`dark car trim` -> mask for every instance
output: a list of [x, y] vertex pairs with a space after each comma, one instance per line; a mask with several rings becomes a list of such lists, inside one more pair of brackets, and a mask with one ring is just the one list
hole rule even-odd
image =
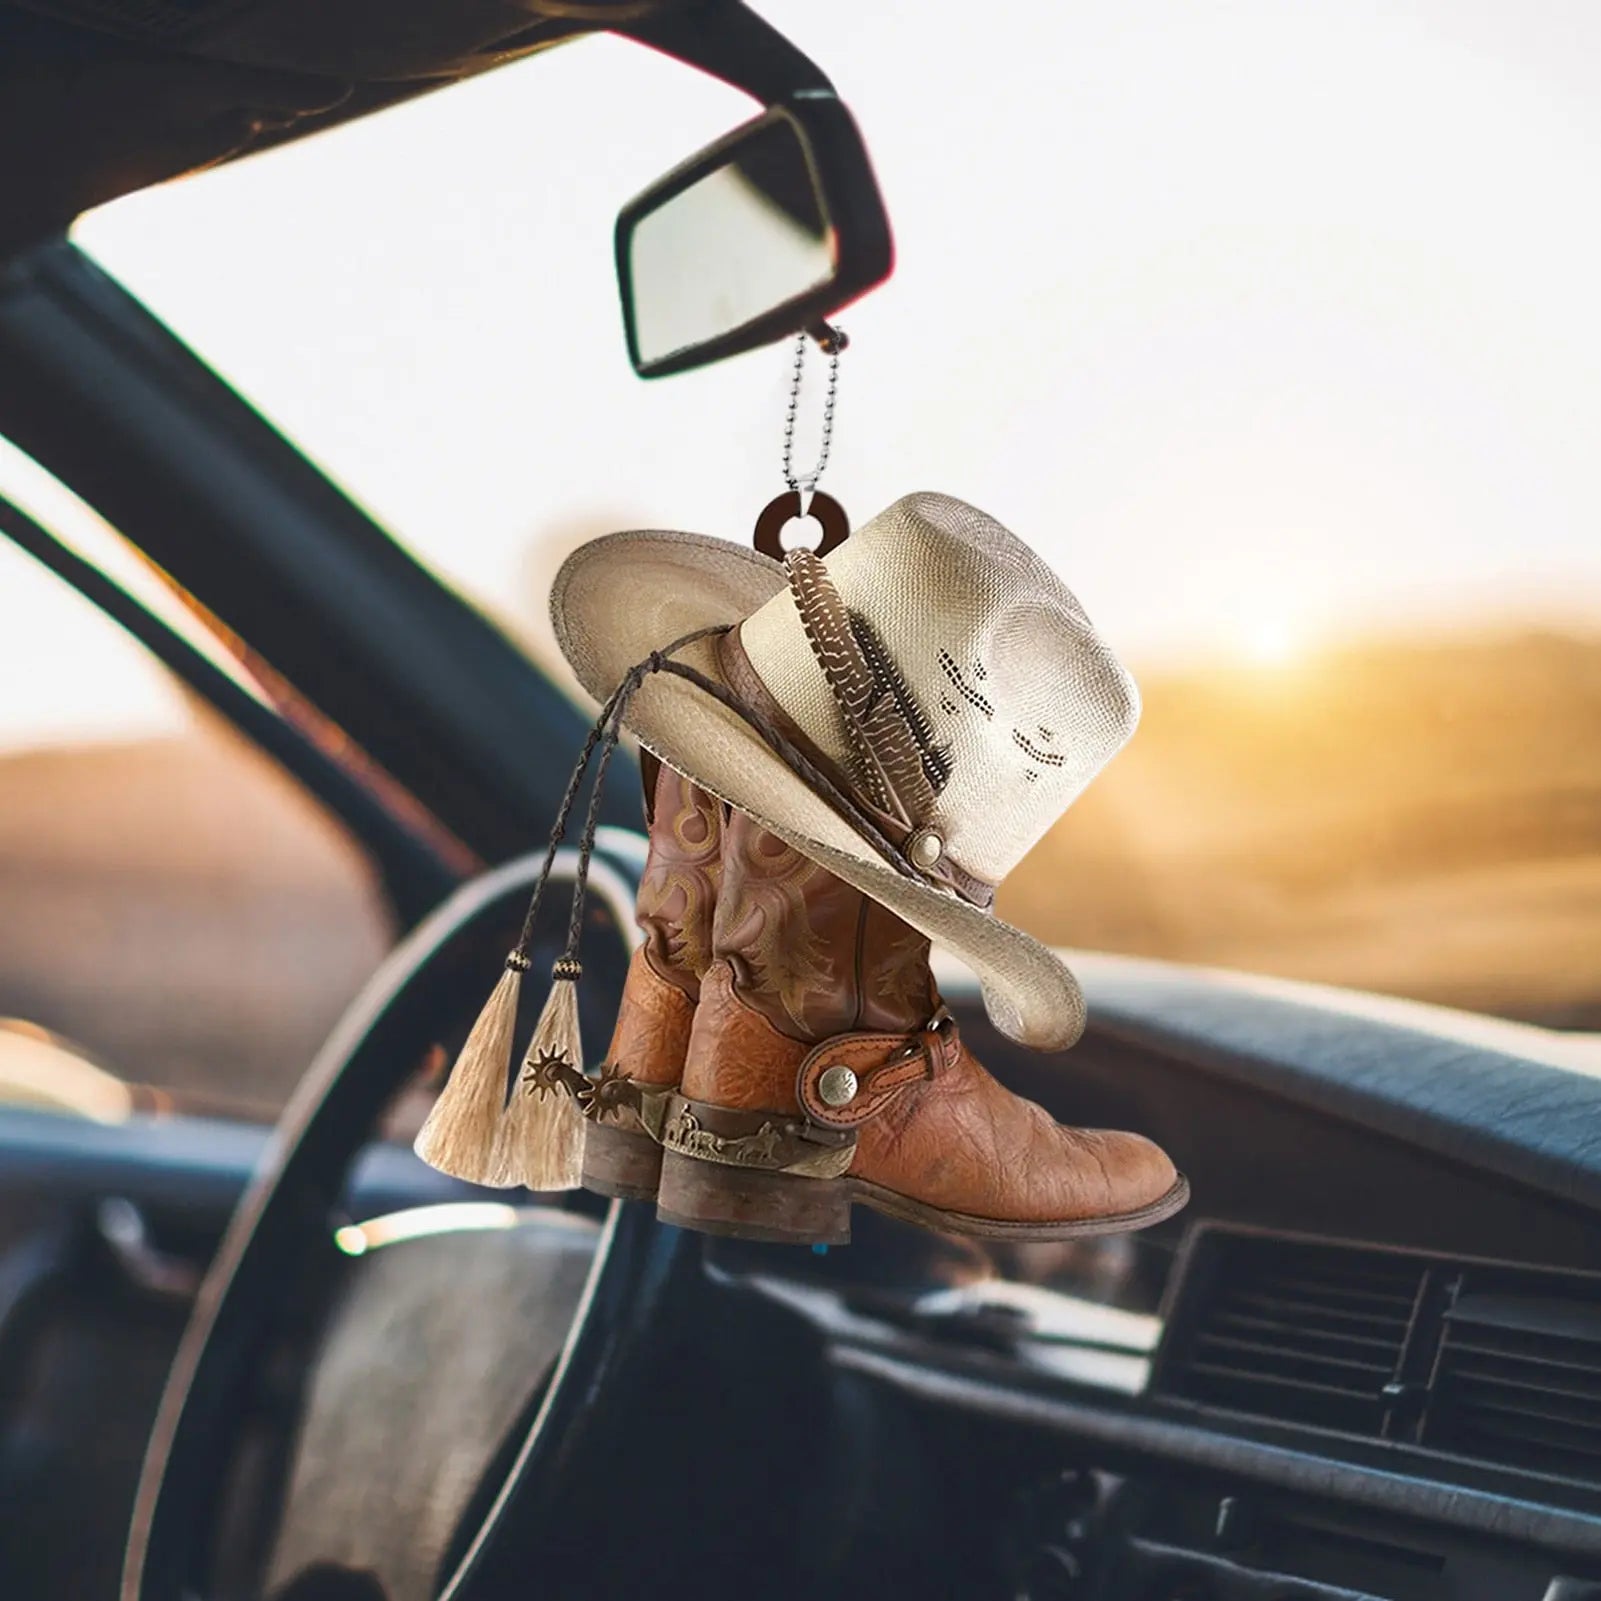
[[[416, 561], [132, 297], [70, 244], [61, 240], [0, 269], [0, 432], [76, 491], [185, 590], [189, 590], [481, 858], [494, 863], [527, 849], [543, 831], [584, 734], [585, 719], [501, 631]], [[608, 789], [603, 820], [627, 824], [638, 819], [628, 783]]]
[[378, 869], [393, 911], [406, 927], [414, 923], [458, 885], [462, 876], [425, 833], [410, 827], [369, 788], [313, 743], [305, 733], [251, 696], [200, 651], [96, 567], [73, 552], [14, 504], [0, 495], [0, 532], [132, 635], [162, 663], [341, 820], [362, 843]]

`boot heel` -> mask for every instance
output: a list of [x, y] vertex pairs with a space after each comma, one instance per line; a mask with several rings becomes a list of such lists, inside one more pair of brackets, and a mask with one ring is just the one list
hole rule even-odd
[[662, 1149], [651, 1137], [637, 1130], [614, 1127], [602, 1122], [591, 1122], [587, 1129], [582, 1178], [583, 1186], [592, 1192], [609, 1197], [630, 1200], [656, 1200], [662, 1170]]
[[843, 1179], [818, 1179], [719, 1164], [669, 1151], [663, 1153], [657, 1217], [665, 1223], [706, 1233], [748, 1240], [790, 1244], [848, 1244], [850, 1237], [850, 1193]]

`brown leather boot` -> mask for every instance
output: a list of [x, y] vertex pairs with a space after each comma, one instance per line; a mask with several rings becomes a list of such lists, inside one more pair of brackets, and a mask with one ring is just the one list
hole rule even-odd
[[655, 1199], [662, 1155], [657, 1139], [668, 1094], [678, 1088], [703, 975], [711, 959], [711, 928], [720, 877], [723, 813], [721, 803], [669, 767], [661, 764], [654, 784], [649, 821], [649, 850], [637, 900], [636, 919], [645, 939], [633, 954], [611, 1043], [599, 1077], [584, 1095], [588, 1117], [583, 1173], [584, 1187], [604, 1195], [633, 1199]]
[[1173, 1214], [1187, 1200], [1187, 1185], [1158, 1146], [1135, 1134], [1061, 1127], [1040, 1107], [1007, 1091], [967, 1052], [932, 980], [928, 940], [884, 909], [735, 811], [724, 826], [723, 880], [682, 1083], [664, 1124], [659, 1214], [664, 1221], [706, 1232], [794, 1243], [847, 1242], [850, 1206], [858, 1200], [894, 1217], [950, 1232], [1016, 1240], [1057, 1240], [1142, 1227]]

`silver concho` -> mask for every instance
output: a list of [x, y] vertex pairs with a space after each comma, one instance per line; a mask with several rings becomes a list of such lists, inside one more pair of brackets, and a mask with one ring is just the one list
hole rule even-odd
[[852, 1069], [841, 1064], [830, 1065], [823, 1071], [818, 1080], [818, 1095], [825, 1105], [834, 1108], [840, 1108], [849, 1104], [856, 1096], [859, 1085], [857, 1076]]

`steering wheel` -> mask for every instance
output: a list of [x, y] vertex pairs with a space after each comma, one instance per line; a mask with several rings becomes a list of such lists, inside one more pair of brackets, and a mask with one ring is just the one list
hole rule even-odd
[[[493, 1575], [516, 1566], [526, 1593], [530, 1562], [553, 1576], [578, 1559], [594, 1518], [577, 1493], [620, 1448], [677, 1352], [671, 1329], [684, 1323], [686, 1302], [707, 1293], [696, 1244], [656, 1223], [652, 1207], [613, 1205], [602, 1222], [571, 1212], [517, 1213], [496, 1202], [487, 1211], [544, 1233], [545, 1245], [508, 1256], [508, 1230], [434, 1236], [393, 1252], [394, 1267], [336, 1286], [351, 1258], [335, 1248], [336, 1209], [353, 1165], [385, 1107], [410, 1077], [423, 1044], [464, 1014], [514, 932], [538, 866], [531, 857], [491, 872], [460, 890], [395, 948], [338, 1025], [288, 1105], [205, 1279], [171, 1371], [140, 1480], [121, 1588], [122, 1601], [189, 1601], [210, 1595], [217, 1561], [240, 1566], [222, 1504], [239, 1495], [239, 1437], [248, 1420], [276, 1410], [281, 1464], [314, 1437], [334, 1452], [333, 1470], [300, 1494], [258, 1470], [250, 1485], [259, 1504], [282, 1507], [278, 1545], [300, 1517], [348, 1488], [342, 1515], [415, 1522], [445, 1493], [460, 1530], [420, 1592], [451, 1599], [499, 1592]], [[591, 869], [585, 1005], [614, 1006], [630, 947], [631, 886], [598, 854]], [[411, 1462], [432, 1432], [447, 1464], [457, 1462], [450, 1430], [472, 1407], [498, 1431], [481, 1484], [442, 1487], [444, 1469], [424, 1474], [422, 1510], [403, 1494], [400, 1452]], [[428, 1345], [429, 1308], [459, 1307], [453, 1334], [475, 1340], [469, 1363]], [[304, 1383], [270, 1375], [287, 1330], [314, 1352]], [[401, 1331], [429, 1370], [373, 1364], [384, 1329]], [[372, 1579], [281, 1594], [389, 1596], [394, 1593]], [[531, 1261], [543, 1262], [520, 1302], [496, 1292]], [[478, 1192], [440, 1180], [437, 1193], [458, 1202]], [[483, 1384], [497, 1357], [513, 1381]], [[529, 1308], [547, 1291], [558, 1303], [531, 1318]], [[571, 878], [574, 857], [564, 852], [554, 876]], [[362, 1408], [389, 1427], [361, 1429]], [[510, 1397], [511, 1416], [491, 1416]]]

